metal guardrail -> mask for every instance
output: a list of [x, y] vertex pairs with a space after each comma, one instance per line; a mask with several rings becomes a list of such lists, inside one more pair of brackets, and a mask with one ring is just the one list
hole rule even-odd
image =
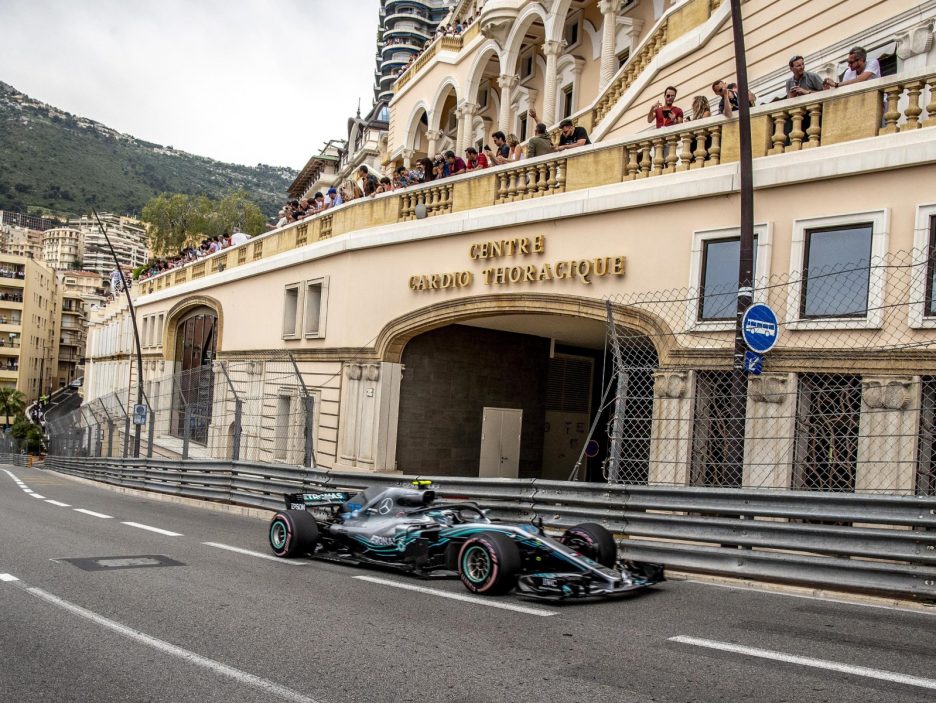
[[600, 522], [617, 535], [622, 558], [657, 561], [675, 569], [848, 591], [866, 592], [936, 602], [936, 497], [820, 493], [784, 490], [633, 486], [523, 479], [519, 480], [368, 474], [304, 469], [292, 466], [236, 462], [47, 457], [43, 467], [97, 481], [175, 495], [270, 509], [282, 507], [282, 494], [320, 488], [361, 489], [372, 485], [407, 486], [415, 479], [430, 480], [441, 497], [474, 499], [495, 518], [519, 521], [542, 520], [547, 527], [559, 529], [584, 521]]
[[20, 467], [26, 467], [28, 460], [27, 455], [12, 453], [0, 453], [0, 464], [5, 464]]

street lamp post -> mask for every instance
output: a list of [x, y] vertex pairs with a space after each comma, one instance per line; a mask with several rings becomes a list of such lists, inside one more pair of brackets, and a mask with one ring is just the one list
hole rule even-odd
[[[137, 363], [137, 404], [142, 406], [144, 401], [143, 392], [143, 372], [141, 342], [134, 308], [128, 285], [115, 250], [100, 219], [96, 210], [92, 210], [100, 231], [106, 242], [117, 269], [127, 300], [134, 335]], [[141, 424], [135, 424], [133, 458], [139, 458], [141, 441]]]

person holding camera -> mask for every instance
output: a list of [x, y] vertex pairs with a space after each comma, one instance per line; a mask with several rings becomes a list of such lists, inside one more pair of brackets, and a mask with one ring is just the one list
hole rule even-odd
[[648, 114], [647, 122], [655, 122], [656, 129], [682, 123], [684, 116], [683, 111], [679, 108], [673, 105], [677, 94], [677, 88], [670, 86], [665, 89], [664, 94], [664, 103], [657, 102], [653, 105]]

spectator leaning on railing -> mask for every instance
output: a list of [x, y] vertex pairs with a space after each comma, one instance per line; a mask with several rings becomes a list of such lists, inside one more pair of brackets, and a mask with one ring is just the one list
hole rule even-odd
[[838, 82], [827, 78], [823, 83], [824, 87], [831, 88], [836, 88], [881, 77], [881, 71], [879, 63], [876, 59], [867, 60], [867, 52], [863, 47], [857, 46], [850, 50], [847, 59], [848, 68], [842, 77], [842, 81]]
[[792, 98], [823, 90], [824, 88], [822, 78], [817, 74], [805, 71], [805, 62], [802, 56], [796, 55], [791, 58], [788, 64], [792, 75], [786, 82], [786, 94], [788, 98]]
[[581, 146], [586, 145], [591, 143], [585, 128], [580, 126], [575, 126], [570, 119], [564, 119], [560, 124], [560, 132], [559, 144], [556, 148], [557, 151], [562, 151]]
[[677, 93], [677, 88], [670, 86], [664, 90], [664, 103], [656, 102], [651, 108], [647, 118], [647, 122], [655, 122], [656, 128], [664, 127], [682, 123], [684, 115], [682, 110], [674, 104]]

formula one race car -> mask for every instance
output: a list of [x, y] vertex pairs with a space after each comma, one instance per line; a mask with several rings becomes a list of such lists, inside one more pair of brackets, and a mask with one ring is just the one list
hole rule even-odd
[[637, 562], [618, 562], [616, 544], [611, 534], [601, 525], [587, 522], [568, 529], [558, 540], [547, 535], [541, 523], [516, 525], [492, 522], [475, 502], [437, 502], [435, 491], [423, 488], [389, 488], [371, 487], [355, 495], [338, 490], [285, 495], [286, 509], [276, 513], [269, 526], [269, 540], [273, 553], [281, 557], [306, 556], [351, 564], [377, 565], [423, 576], [436, 572], [455, 571], [469, 592], [486, 595], [504, 594], [516, 588], [522, 596], [553, 600], [622, 595], [664, 581], [662, 565]]

